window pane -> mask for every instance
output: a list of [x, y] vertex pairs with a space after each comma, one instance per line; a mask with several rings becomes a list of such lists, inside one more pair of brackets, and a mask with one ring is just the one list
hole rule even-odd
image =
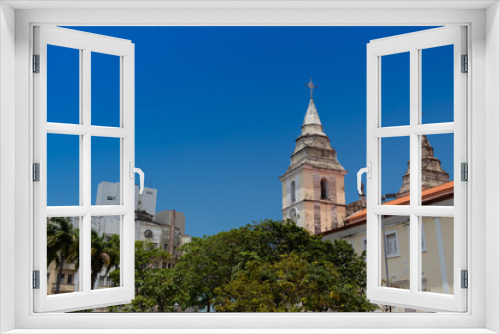
[[406, 230], [410, 223], [410, 218], [407, 216], [382, 216], [381, 225], [381, 235], [386, 237], [381, 239], [381, 286], [404, 289], [409, 289], [410, 285], [410, 268], [409, 241], [406, 235]]
[[98, 289], [117, 287], [120, 286], [120, 273], [119, 269], [120, 263], [121, 216], [93, 216], [91, 226], [92, 226], [91, 245], [91, 285], [93, 290]]
[[80, 143], [79, 136], [73, 135], [47, 134], [47, 206], [76, 206], [80, 205], [80, 178], [79, 151]]
[[382, 56], [381, 61], [381, 121], [383, 127], [410, 125], [410, 52], [404, 52], [404, 53]]
[[421, 50], [422, 100], [422, 123], [454, 122], [454, 71], [453, 73], [454, 62], [453, 55], [454, 49], [453, 45], [448, 45], [435, 48], [425, 49]]
[[47, 45], [47, 122], [80, 124], [80, 50], [51, 45]]
[[68, 293], [77, 291], [81, 291], [78, 280], [74, 278], [78, 275], [79, 264], [80, 244], [79, 240], [80, 222], [79, 217], [53, 217], [47, 219], [47, 295]]
[[423, 229], [422, 234], [425, 238], [423, 241], [424, 250], [421, 254], [422, 272], [422, 281], [420, 290], [424, 291], [448, 294], [453, 294], [454, 250], [454, 219], [451, 217], [422, 217], [422, 223]]
[[92, 157], [92, 202], [96, 205], [118, 205], [121, 203], [120, 170], [120, 138], [96, 137], [92, 137], [91, 151]]
[[95, 52], [92, 52], [91, 61], [91, 76], [92, 80], [91, 87], [91, 121], [92, 125], [120, 127], [120, 56], [109, 55]]
[[[409, 171], [410, 144], [409, 137], [392, 137], [381, 139], [381, 192], [381, 202], [390, 205], [409, 205], [410, 176]], [[398, 201], [393, 200], [398, 199]]]
[[422, 192], [422, 205], [430, 205], [453, 206], [454, 192], [454, 170], [453, 166], [454, 154], [454, 134], [440, 134], [434, 135], [421, 136], [422, 152], [422, 168], [421, 172]]

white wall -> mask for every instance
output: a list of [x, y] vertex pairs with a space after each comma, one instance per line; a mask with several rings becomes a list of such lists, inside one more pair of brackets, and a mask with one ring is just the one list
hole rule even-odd
[[[14, 176], [15, 170], [15, 138], [15, 119], [14, 106], [15, 86], [12, 80], [14, 76], [15, 62], [15, 13], [13, 9], [4, 3], [0, 3], [0, 131], [0, 219], [2, 223], [0, 229], [0, 251], [2, 260], [0, 264], [0, 289], [2, 293], [0, 297], [0, 333], [14, 328], [14, 307], [11, 303], [14, 299], [15, 285], [14, 277], [15, 269], [15, 261], [12, 255], [14, 250], [15, 204], [15, 180]], [[3, 254], [11, 254], [5, 261]]]
[[[484, 172], [488, 179], [485, 185], [486, 194], [485, 209], [487, 219], [496, 223], [486, 225], [486, 248], [493, 251], [486, 255], [486, 272], [485, 277], [500, 277], [500, 248], [498, 243], [500, 232], [499, 222], [500, 218], [500, 209], [499, 205], [500, 199], [500, 177], [499, 172], [500, 154], [499, 150], [500, 144], [499, 124], [500, 96], [499, 92], [500, 84], [500, 66], [499, 62], [500, 52], [500, 13], [499, 4], [497, 3], [488, 8], [486, 14], [486, 69], [486, 116], [486, 143], [485, 168]], [[486, 309], [486, 327], [496, 332], [500, 332], [500, 306], [498, 302], [500, 298], [500, 285], [492, 284], [492, 280], [486, 280], [486, 300], [488, 305], [495, 305]], [[479, 279], [472, 276], [468, 276], [472, 279]]]

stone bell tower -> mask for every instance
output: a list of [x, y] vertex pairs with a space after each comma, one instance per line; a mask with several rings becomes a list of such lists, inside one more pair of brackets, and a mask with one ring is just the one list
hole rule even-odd
[[313, 85], [312, 80], [307, 85], [311, 90], [309, 105], [302, 126], [302, 132], [296, 140], [295, 149], [291, 157], [291, 163], [286, 172], [279, 179], [282, 184], [282, 213], [284, 219], [289, 218], [294, 220], [300, 226], [306, 229], [312, 234], [316, 235], [328, 230], [343, 226], [346, 213], [345, 202], [344, 177], [347, 172], [338, 161], [336, 151], [332, 148], [329, 138], [324, 132], [313, 98], [313, 89], [318, 87]]
[[[441, 167], [441, 162], [434, 154], [434, 150], [426, 136], [422, 134], [421, 141], [421, 150], [422, 154], [421, 158], [422, 182], [421, 180], [422, 190], [436, 187], [449, 181], [449, 174]], [[408, 166], [403, 178], [403, 183], [397, 193], [397, 197], [400, 197], [408, 195], [410, 188], [410, 160], [407, 164]]]

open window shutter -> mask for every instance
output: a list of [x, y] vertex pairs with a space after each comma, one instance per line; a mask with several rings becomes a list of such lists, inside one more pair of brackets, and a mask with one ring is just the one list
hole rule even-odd
[[[70, 311], [128, 303], [134, 298], [134, 147], [134, 45], [130, 41], [61, 28], [40, 26], [34, 28], [33, 86], [34, 94], [34, 161], [37, 174], [33, 183], [34, 195], [34, 312]], [[72, 124], [47, 122], [48, 106], [47, 100], [48, 84], [48, 49], [54, 47], [76, 52], [76, 73], [79, 65], [79, 98], [77, 97], [79, 108], [79, 122]], [[79, 205], [67, 206], [47, 206], [47, 137], [55, 134], [79, 142], [76, 151], [79, 156]], [[119, 124], [114, 127], [92, 125], [91, 116], [96, 117], [97, 109], [92, 112], [91, 77], [92, 55], [97, 53], [115, 57], [119, 76]], [[119, 143], [119, 195], [113, 205], [93, 205], [91, 191], [91, 171], [92, 141], [100, 138], [112, 138]], [[119, 286], [100, 289], [98, 283], [107, 281], [92, 274], [92, 262], [97, 251], [94, 247], [94, 238], [101, 237], [100, 242], [108, 242], [111, 236], [93, 232], [96, 217], [104, 221], [116, 221], [116, 233], [120, 240], [114, 252], [115, 264], [112, 269], [119, 269]], [[48, 244], [64, 225], [72, 232], [71, 251], [65, 250], [64, 264], [57, 269], [57, 263], [63, 254], [57, 243], [48, 250]], [[53, 293], [54, 279], [47, 280], [53, 274], [61, 271], [65, 277], [63, 283], [72, 291], [64, 294], [63, 288]], [[58, 260], [48, 263], [49, 253], [56, 256]], [[72, 279], [68, 281], [69, 274]]]
[[[461, 287], [462, 271], [467, 269], [466, 255], [467, 247], [466, 233], [467, 203], [467, 182], [461, 179], [461, 163], [467, 163], [466, 117], [467, 103], [467, 72], [471, 72], [467, 60], [466, 27], [453, 26], [433, 29], [371, 41], [367, 46], [367, 161], [372, 173], [367, 179], [367, 296], [373, 303], [428, 310], [466, 311], [467, 290]], [[453, 49], [453, 122], [425, 124], [422, 121], [422, 52], [426, 49], [452, 45]], [[454, 153], [453, 168], [455, 177], [453, 199], [455, 205], [422, 205], [422, 152], [421, 145], [422, 135], [453, 134]], [[410, 86], [410, 109], [400, 111], [409, 114], [409, 125], [384, 127], [382, 123], [382, 74], [384, 70], [381, 57], [409, 52]], [[409, 139], [410, 165], [410, 178], [409, 205], [382, 205], [381, 177], [384, 166], [381, 162], [382, 138], [405, 137]], [[385, 218], [404, 215], [407, 223], [409, 217], [410, 242], [407, 249], [409, 256], [408, 273], [407, 277], [399, 281], [400, 285], [394, 284], [394, 276], [386, 269], [391, 262], [384, 253], [384, 247], [387, 252], [393, 251], [398, 243], [384, 245]], [[433, 272], [423, 272], [422, 253], [422, 232], [424, 220], [434, 222], [435, 228], [426, 227], [425, 231], [431, 233], [448, 245], [452, 245], [452, 251], [446, 253], [442, 251], [443, 245], [438, 242], [437, 251], [441, 265], [441, 273], [438, 265]], [[430, 292], [429, 287], [421, 277], [425, 274], [441, 275], [443, 282], [442, 292]], [[451, 229], [445, 231], [442, 227], [445, 220], [451, 220], [453, 225]], [[429, 240], [426, 240], [426, 254], [431, 252]], [[402, 232], [397, 236], [402, 239]]]

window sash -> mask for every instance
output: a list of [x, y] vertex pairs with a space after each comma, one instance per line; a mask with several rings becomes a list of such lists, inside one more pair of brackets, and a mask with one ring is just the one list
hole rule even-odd
[[[40, 163], [40, 181], [34, 184], [34, 268], [40, 271], [40, 289], [34, 290], [34, 312], [68, 311], [128, 302], [134, 297], [134, 180], [129, 175], [129, 166], [133, 168], [134, 152], [134, 75], [134, 45], [129, 41], [61, 28], [38, 26], [34, 28], [34, 54], [40, 54], [40, 72], [33, 75], [34, 91], [34, 161]], [[47, 44], [80, 50], [80, 124], [47, 123]], [[79, 217], [80, 241], [79, 259], [80, 263], [79, 271], [80, 291], [65, 294], [47, 295], [47, 217]], [[47, 206], [47, 136], [50, 133], [76, 135], [80, 136], [80, 206]], [[122, 216], [120, 230], [121, 286], [113, 289], [92, 290], [90, 278], [91, 274], [91, 217], [96, 215], [100, 216], [117, 215]], [[120, 128], [114, 128], [91, 125], [90, 95], [91, 83], [91, 52], [96, 52], [120, 56], [120, 90]], [[91, 138], [94, 136], [120, 138], [120, 183], [123, 196], [121, 205], [99, 206], [91, 204]]]
[[[460, 287], [460, 269], [467, 269], [467, 248], [459, 245], [466, 245], [467, 190], [466, 183], [459, 180], [460, 162], [467, 162], [466, 114], [467, 102], [467, 75], [460, 73], [461, 55], [467, 53], [465, 40], [466, 36], [466, 27], [455, 26], [428, 30], [371, 41], [367, 47], [367, 158], [372, 177], [367, 179], [367, 233], [368, 239], [367, 264], [367, 296], [373, 302], [420, 309], [455, 311], [466, 311], [467, 290]], [[421, 49], [454, 44], [454, 123], [421, 124], [420, 107], [420, 69]], [[419, 290], [421, 267], [421, 241], [420, 224], [422, 216], [439, 217], [454, 217], [454, 295], [423, 292]], [[420, 134], [454, 133], [454, 168], [455, 172], [454, 207], [434, 206], [421, 206], [421, 152]], [[410, 126], [381, 127], [381, 99], [380, 95], [381, 75], [381, 56], [410, 51]], [[410, 290], [388, 288], [381, 285], [381, 227], [383, 215], [402, 215], [410, 217], [410, 258], [419, 260], [410, 260]], [[398, 206], [383, 205], [380, 201], [381, 149], [381, 138], [393, 137], [410, 136], [410, 205]]]

